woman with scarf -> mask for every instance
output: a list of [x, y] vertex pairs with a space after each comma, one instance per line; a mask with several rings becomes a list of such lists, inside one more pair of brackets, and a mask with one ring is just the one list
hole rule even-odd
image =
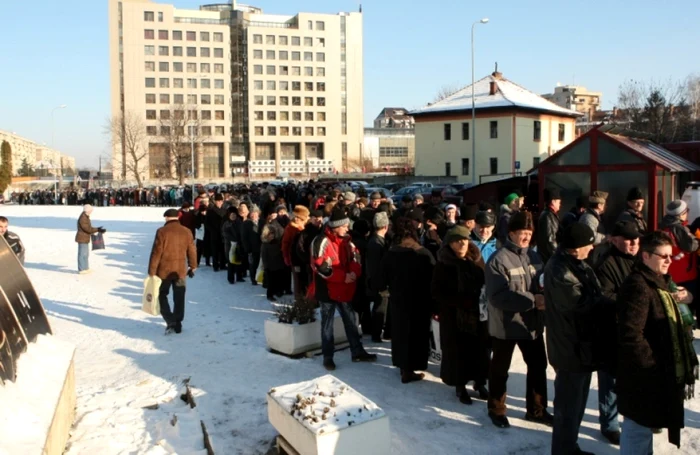
[[487, 400], [488, 392], [485, 386], [490, 365], [489, 342], [487, 322], [480, 320], [479, 301], [484, 282], [484, 262], [478, 247], [470, 239], [470, 231], [462, 226], [456, 226], [446, 234], [443, 245], [438, 252], [436, 265], [432, 279], [432, 295], [439, 305], [440, 335], [442, 358], [440, 376], [444, 383], [455, 387], [458, 398], [463, 404], [473, 404], [466, 388], [467, 382], [474, 381], [474, 389], [481, 399]]
[[434, 258], [428, 250], [421, 246], [413, 222], [405, 218], [400, 218], [395, 227], [395, 243], [382, 258], [380, 281], [378, 287], [380, 294], [387, 289], [389, 293], [389, 314], [392, 334], [391, 343], [393, 365], [400, 368], [402, 384], [422, 380], [425, 374], [414, 371], [427, 369], [428, 359], [430, 352], [430, 330], [432, 309], [430, 288], [424, 281], [433, 274]]
[[653, 428], [668, 428], [668, 441], [680, 448], [680, 431], [684, 426], [684, 400], [694, 397], [694, 384], [698, 377], [698, 360], [690, 337], [681, 317], [678, 302], [688, 300], [687, 291], [680, 290], [674, 285], [668, 272], [673, 258], [673, 240], [668, 233], [657, 231], [642, 238], [640, 247], [641, 259], [622, 285], [617, 298], [618, 333], [618, 373], [616, 386], [619, 412], [624, 416], [620, 446], [620, 454], [653, 454]]

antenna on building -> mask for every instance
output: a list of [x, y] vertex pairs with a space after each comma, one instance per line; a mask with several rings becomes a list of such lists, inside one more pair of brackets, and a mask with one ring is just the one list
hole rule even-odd
[[494, 73], [498, 73], [498, 62], [495, 62], [495, 69]]
[[359, 13], [362, 13], [362, 5], [360, 2], [359, 7]]

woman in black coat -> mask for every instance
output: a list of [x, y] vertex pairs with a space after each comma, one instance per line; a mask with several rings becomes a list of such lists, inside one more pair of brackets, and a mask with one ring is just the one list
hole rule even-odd
[[248, 254], [248, 260], [249, 272], [251, 280], [251, 284], [254, 286], [258, 285], [256, 276], [261, 256], [260, 213], [260, 209], [255, 205], [251, 205], [250, 212], [248, 219], [243, 222], [241, 237], [244, 251]]
[[426, 277], [431, 277], [435, 261], [431, 253], [420, 245], [415, 227], [410, 220], [403, 218], [398, 220], [395, 230], [395, 243], [388, 251], [382, 260], [379, 289], [388, 290], [392, 333], [391, 345], [393, 365], [400, 368], [402, 384], [423, 379], [424, 374], [414, 371], [427, 369], [429, 353], [431, 315], [432, 311], [430, 287], [426, 285]]
[[276, 302], [276, 297], [281, 297], [284, 293], [285, 289], [285, 273], [286, 267], [281, 249], [281, 245], [284, 229], [277, 220], [277, 214], [273, 213], [267, 216], [267, 222], [262, 230], [261, 237], [261, 258], [263, 262], [265, 278], [267, 285], [267, 299], [272, 302]]
[[478, 392], [481, 399], [488, 399], [488, 392], [485, 386], [488, 376], [490, 364], [489, 340], [487, 322], [480, 321], [479, 300], [484, 282], [484, 263], [479, 248], [469, 241], [470, 230], [458, 225], [447, 233], [442, 247], [438, 252], [437, 263], [432, 276], [432, 295], [439, 305], [440, 339], [442, 354], [440, 377], [446, 385], [455, 386], [457, 395], [463, 404], [472, 404], [466, 386], [469, 381], [474, 381], [474, 390]]

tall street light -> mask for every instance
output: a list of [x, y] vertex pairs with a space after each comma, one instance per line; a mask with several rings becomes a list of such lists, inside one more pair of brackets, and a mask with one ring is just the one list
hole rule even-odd
[[474, 56], [474, 32], [476, 24], [485, 24], [489, 22], [489, 18], [482, 18], [482, 19], [473, 23], [471, 29], [471, 55], [472, 77], [471, 91], [472, 105], [472, 135], [471, 139], [472, 145], [472, 184], [477, 185], [476, 166], [476, 124], [474, 90], [475, 79]]
[[[196, 191], [195, 188], [196, 184], [195, 173], [195, 139], [194, 135], [195, 129], [197, 124], [194, 118], [194, 116], [190, 115], [192, 111], [188, 112], [189, 119], [192, 123], [189, 128], [190, 133], [191, 137], [191, 175], [192, 179], [191, 186], [192, 193], [191, 197], [192, 201], [190, 201], [194, 204], [195, 195]], [[193, 78], [194, 82], [192, 88], [196, 90], [195, 84], [199, 83], [201, 87], [201, 79], [208, 77], [202, 74], [198, 74]], [[194, 112], [197, 113], [197, 103], [195, 99], [194, 108]], [[198, 97], [196, 91], [193, 96]]]
[[[59, 109], [63, 109], [67, 107], [65, 103], [52, 109], [51, 114], [51, 143], [52, 153], [55, 149], [54, 142], [54, 112]], [[58, 200], [57, 186], [57, 182], [56, 169], [54, 165], [54, 178], [55, 176], [54, 182], [55, 202]], [[60, 156], [58, 160], [61, 160]], [[62, 174], [61, 177], [62, 179]]]

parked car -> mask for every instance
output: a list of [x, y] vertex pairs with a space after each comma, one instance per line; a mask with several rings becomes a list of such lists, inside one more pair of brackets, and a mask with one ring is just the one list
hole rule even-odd
[[422, 192], [423, 188], [418, 186], [409, 186], [400, 189], [393, 194], [392, 198], [394, 205], [399, 206], [403, 197], [406, 195], [413, 197], [413, 195]]
[[415, 186], [425, 188], [432, 188], [434, 187], [433, 183], [427, 182], [414, 182], [409, 186]]
[[378, 192], [383, 195], [384, 198], [390, 198], [393, 196], [393, 192], [390, 190], [385, 188], [379, 187], [372, 187], [366, 186], [368, 187], [363, 187], [360, 193], [357, 194], [362, 194], [368, 197], [374, 192]]
[[406, 185], [402, 183], [391, 183], [383, 185], [382, 186], [382, 187], [390, 190], [395, 193], [397, 191], [400, 189], [405, 187]]
[[454, 204], [458, 206], [462, 203], [462, 198], [457, 194], [458, 190], [453, 187], [448, 185], [449, 186], [435, 186], [431, 188], [421, 188], [421, 192], [426, 202], [430, 200], [433, 191], [440, 190], [442, 194], [443, 202], [447, 204]]

